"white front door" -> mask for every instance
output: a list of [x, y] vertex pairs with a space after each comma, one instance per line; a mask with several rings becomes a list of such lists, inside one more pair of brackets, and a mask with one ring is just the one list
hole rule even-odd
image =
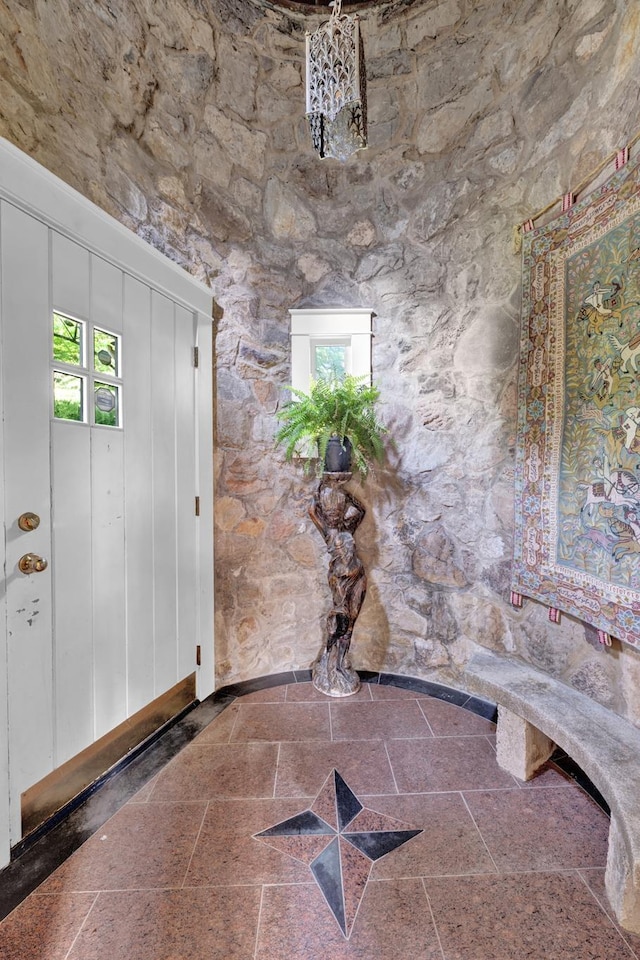
[[0, 313], [2, 337], [1, 383], [4, 415], [3, 447], [4, 489], [6, 655], [0, 667], [0, 689], [7, 689], [6, 743], [9, 770], [0, 772], [0, 830], [13, 846], [21, 837], [21, 793], [195, 670], [203, 619], [200, 601], [212, 585], [202, 582], [200, 533], [194, 504], [198, 489], [198, 444], [200, 435], [198, 385], [192, 352], [199, 336], [210, 336], [208, 319], [4, 199], [0, 204]]

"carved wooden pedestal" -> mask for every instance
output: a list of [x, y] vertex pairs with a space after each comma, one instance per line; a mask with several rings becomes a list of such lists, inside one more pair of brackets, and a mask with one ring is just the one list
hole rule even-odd
[[354, 535], [365, 514], [365, 507], [344, 487], [353, 474], [349, 473], [324, 473], [309, 511], [310, 516], [325, 540], [330, 557], [328, 579], [334, 604], [326, 622], [326, 646], [313, 668], [313, 683], [315, 688], [326, 694], [337, 697], [348, 696], [357, 692], [360, 687], [359, 675], [352, 669], [348, 654], [354, 625], [363, 603], [366, 591], [366, 576], [362, 563], [357, 556]]

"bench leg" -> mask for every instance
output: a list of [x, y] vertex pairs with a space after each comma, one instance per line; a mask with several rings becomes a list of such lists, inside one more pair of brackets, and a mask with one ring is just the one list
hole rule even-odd
[[636, 934], [640, 933], [640, 876], [636, 882], [634, 865], [630, 864], [626, 843], [614, 815], [611, 816], [605, 882], [606, 892], [619, 924], [625, 929]]
[[497, 745], [497, 760], [500, 767], [519, 779], [525, 781], [531, 779], [539, 767], [548, 760], [555, 748], [555, 743], [530, 723], [498, 704]]

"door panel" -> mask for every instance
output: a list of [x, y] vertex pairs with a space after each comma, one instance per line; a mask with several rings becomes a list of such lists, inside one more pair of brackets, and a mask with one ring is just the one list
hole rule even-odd
[[56, 594], [53, 627], [56, 749], [53, 766], [58, 766], [83, 749], [94, 740], [94, 692], [93, 683], [94, 665], [92, 637], [93, 612], [92, 607], [91, 440], [90, 427], [67, 421], [54, 420], [51, 425], [53, 542], [52, 565]]
[[126, 500], [125, 535], [127, 548], [125, 569], [127, 608], [128, 715], [135, 713], [155, 697], [154, 659], [154, 623], [153, 619], [154, 599], [151, 394], [151, 290], [133, 277], [124, 276], [124, 335], [123, 372], [126, 392], [124, 444], [125, 456], [124, 476]]
[[197, 635], [196, 609], [197, 605], [197, 558], [195, 502], [195, 489], [192, 481], [193, 473], [191, 466], [195, 461], [195, 417], [188, 414], [195, 411], [195, 379], [193, 375], [193, 346], [196, 341], [193, 316], [182, 308], [176, 306], [176, 334], [175, 338], [176, 378], [175, 408], [176, 412], [176, 475], [177, 495], [176, 504], [177, 526], [178, 626], [178, 675], [183, 676], [194, 661], [195, 650], [194, 639]]
[[[174, 350], [175, 342], [174, 303], [153, 291], [152, 298], [151, 342], [151, 381], [153, 498], [153, 568], [155, 572], [154, 618], [155, 654], [155, 691], [167, 689], [177, 681], [177, 609], [176, 514], [175, 411], [175, 383]], [[159, 589], [161, 584], [174, 584], [173, 589]]]
[[92, 512], [91, 516], [93, 593], [92, 597], [95, 707], [95, 725], [94, 740], [102, 736], [126, 718], [126, 662], [125, 595], [124, 486], [123, 438], [121, 430], [98, 426], [92, 429], [91, 458], [91, 478]]
[[90, 259], [91, 273], [91, 314], [94, 320], [98, 325], [103, 324], [109, 329], [117, 333], [122, 333], [123, 327], [123, 298], [124, 276], [121, 270], [96, 255], [92, 255]]
[[51, 283], [53, 308], [77, 318], [87, 319], [90, 311], [90, 255], [88, 250], [55, 231], [50, 231], [51, 243]]
[[[45, 572], [28, 575], [20, 573], [16, 564], [23, 554], [36, 553], [51, 561], [49, 486], [49, 346], [47, 322], [49, 312], [48, 231], [40, 222], [2, 201], [0, 218], [2, 261], [2, 316], [15, 321], [3, 323], [4, 449], [5, 464], [12, 464], [12, 474], [5, 467], [5, 484], [8, 696], [10, 806], [11, 835], [16, 840], [20, 835], [20, 792], [50, 771], [53, 758], [51, 608], [51, 563]], [[32, 532], [21, 532], [17, 522], [20, 515], [28, 510], [40, 515], [40, 526]]]

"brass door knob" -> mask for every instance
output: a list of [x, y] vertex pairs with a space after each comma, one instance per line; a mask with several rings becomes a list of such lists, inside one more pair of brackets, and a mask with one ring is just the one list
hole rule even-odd
[[18, 567], [22, 573], [27, 574], [38, 573], [43, 571], [47, 568], [48, 564], [47, 560], [37, 555], [28, 553], [22, 556], [18, 562]]
[[39, 516], [31, 512], [25, 512], [18, 518], [18, 525], [21, 530], [28, 532], [35, 530], [39, 526], [40, 522]]

